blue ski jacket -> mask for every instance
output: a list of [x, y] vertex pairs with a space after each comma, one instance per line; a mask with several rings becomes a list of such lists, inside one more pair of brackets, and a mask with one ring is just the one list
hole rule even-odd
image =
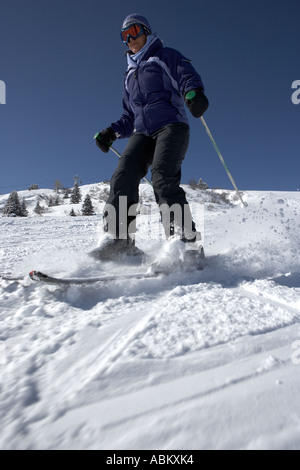
[[201, 78], [192, 65], [190, 60], [186, 58], [175, 49], [164, 47], [162, 42], [157, 36], [148, 36], [146, 44], [142, 50], [134, 56], [128, 55], [128, 68], [125, 75], [123, 94], [123, 113], [119, 121], [110, 124], [118, 138], [127, 138], [137, 131], [149, 136], [167, 124], [182, 122], [188, 124], [188, 120], [184, 102], [184, 97], [187, 92], [199, 88], [205, 89]]

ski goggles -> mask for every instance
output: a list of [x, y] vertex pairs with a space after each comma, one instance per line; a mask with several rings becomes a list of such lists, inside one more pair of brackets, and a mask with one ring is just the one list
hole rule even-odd
[[127, 44], [128, 43], [130, 38], [134, 39], [134, 40], [141, 36], [141, 35], [145, 33], [143, 26], [140, 24], [135, 24], [121, 30], [121, 38], [123, 42], [123, 43]]

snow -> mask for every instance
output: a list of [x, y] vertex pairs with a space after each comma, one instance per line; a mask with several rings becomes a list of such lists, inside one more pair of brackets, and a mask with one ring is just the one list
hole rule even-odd
[[[231, 191], [201, 191], [185, 187], [197, 224], [201, 228], [208, 265], [203, 271], [183, 272], [175, 270], [169, 277], [111, 282], [103, 284], [64, 287], [40, 285], [27, 279], [21, 282], [0, 281], [0, 449], [300, 449], [300, 259], [300, 192], [243, 192], [249, 207], [244, 208]], [[90, 192], [97, 215], [90, 217], [69, 217], [71, 207], [80, 214], [81, 204], [71, 206], [68, 199], [42, 216], [33, 213], [38, 196], [42, 201], [54, 193], [50, 189], [19, 192], [20, 198], [26, 197], [29, 218], [0, 218], [0, 247], [1, 273], [17, 275], [36, 269], [53, 275], [92, 276], [104, 273], [143, 271], [147, 267], [102, 265], [88, 257], [87, 253], [97, 245], [101, 231], [101, 214], [108, 186], [103, 183], [81, 187], [83, 198]], [[138, 220], [137, 244], [153, 259], [158, 251], [173, 254], [164, 239], [151, 188], [142, 184], [140, 190], [142, 203]], [[4, 205], [8, 195], [0, 196], [0, 210]]]

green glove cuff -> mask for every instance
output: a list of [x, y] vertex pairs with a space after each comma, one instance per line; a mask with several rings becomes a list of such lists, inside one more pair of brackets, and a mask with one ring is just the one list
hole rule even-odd
[[188, 100], [192, 100], [194, 99], [196, 95], [196, 91], [192, 90], [188, 92], [187, 92], [185, 96], [185, 99]]

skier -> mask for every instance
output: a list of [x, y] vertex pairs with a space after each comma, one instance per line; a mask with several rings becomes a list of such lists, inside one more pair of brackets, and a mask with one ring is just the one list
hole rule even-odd
[[[176, 235], [185, 243], [195, 242], [197, 233], [184, 190], [180, 187], [181, 177], [181, 167], [188, 148], [190, 130], [184, 104], [186, 104], [193, 116], [197, 118], [201, 117], [207, 109], [209, 104], [204, 92], [203, 82], [189, 60], [176, 50], [164, 46], [160, 38], [153, 34], [149, 21], [139, 14], [131, 14], [124, 20], [121, 32], [121, 39], [128, 48], [126, 53], [128, 66], [125, 76], [123, 94], [123, 113], [120, 119], [95, 136], [97, 146], [106, 154], [116, 139], [130, 138], [111, 180], [110, 193], [103, 215], [105, 235], [100, 245], [93, 253], [100, 259], [111, 259], [122, 253], [134, 255], [142, 252], [135, 245], [134, 235], [135, 231], [136, 206], [138, 202], [140, 181], [152, 166], [152, 180], [156, 201], [160, 208], [164, 228], [167, 238]], [[172, 212], [166, 215], [165, 207], [172, 208]], [[178, 207], [180, 211], [173, 211], [174, 207]]]

